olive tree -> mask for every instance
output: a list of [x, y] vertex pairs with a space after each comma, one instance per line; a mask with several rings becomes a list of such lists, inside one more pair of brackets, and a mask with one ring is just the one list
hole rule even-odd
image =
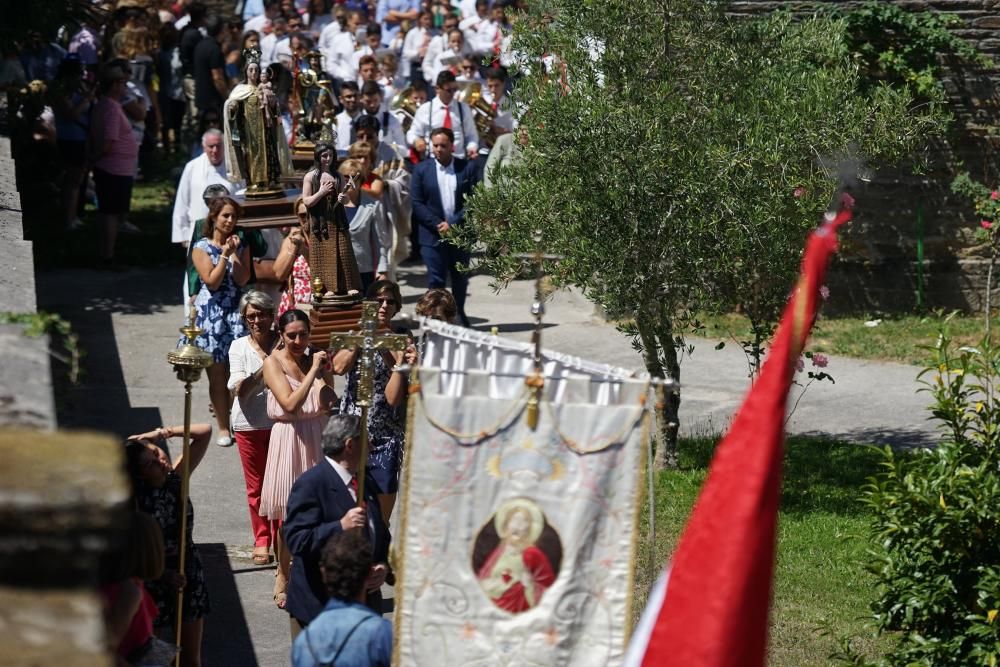
[[[795, 277], [805, 235], [815, 226], [840, 183], [829, 163], [835, 156], [850, 155], [861, 163], [900, 160], [942, 122], [937, 114], [915, 111], [908, 91], [883, 85], [864, 87], [846, 44], [845, 22], [825, 15], [794, 21], [785, 13], [744, 20], [726, 18], [722, 4], [700, 0], [541, 0], [516, 21], [513, 44], [519, 60], [515, 101], [526, 110], [521, 121], [525, 144], [517, 159], [493, 175], [495, 186], [478, 190], [468, 202], [467, 242], [476, 242], [486, 252], [480, 263], [502, 284], [521, 270], [514, 253], [534, 250], [533, 232], [541, 229], [543, 250], [565, 258], [546, 267], [555, 285], [576, 285], [633, 339], [652, 377], [678, 377], [688, 319], [697, 309], [742, 306], [760, 333], [757, 345], [769, 334]], [[657, 450], [658, 465], [674, 463], [680, 395], [663, 403], [660, 423], [667, 446]]]

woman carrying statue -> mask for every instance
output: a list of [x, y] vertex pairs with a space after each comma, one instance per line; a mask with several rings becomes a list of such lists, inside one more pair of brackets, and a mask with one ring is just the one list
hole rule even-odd
[[290, 151], [283, 130], [276, 96], [260, 70], [260, 50], [251, 49], [246, 51], [245, 81], [234, 88], [224, 105], [224, 129], [226, 138], [226, 155], [229, 179], [234, 182], [245, 180], [247, 187], [246, 194], [247, 198], [281, 196], [285, 193], [278, 179], [283, 175], [293, 174]]
[[362, 286], [359, 270], [352, 246], [350, 231], [344, 205], [350, 201], [347, 191], [361, 186], [352, 178], [339, 175], [334, 168], [336, 151], [331, 143], [322, 142], [315, 146], [313, 167], [304, 176], [302, 189], [303, 201], [309, 212], [308, 236], [310, 252], [310, 265], [313, 275], [321, 279], [326, 296], [346, 296], [359, 294]]

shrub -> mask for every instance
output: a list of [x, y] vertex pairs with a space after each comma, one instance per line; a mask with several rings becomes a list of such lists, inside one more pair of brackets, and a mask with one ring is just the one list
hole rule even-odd
[[879, 595], [872, 607], [879, 632], [899, 632], [897, 646], [879, 665], [996, 665], [1000, 659], [1000, 520], [1000, 457], [997, 450], [998, 407], [997, 382], [1000, 371], [1000, 350], [986, 337], [978, 347], [953, 348], [945, 327], [932, 350], [937, 360], [920, 374], [921, 390], [933, 395], [932, 418], [940, 422], [945, 432], [938, 447], [905, 454], [885, 449], [884, 469], [864, 488], [863, 501], [874, 510], [874, 544], [868, 566], [877, 579]]

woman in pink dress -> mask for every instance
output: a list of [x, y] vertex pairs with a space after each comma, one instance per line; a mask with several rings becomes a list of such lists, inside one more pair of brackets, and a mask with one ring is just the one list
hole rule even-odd
[[275, 547], [278, 559], [274, 596], [277, 606], [283, 609], [285, 605], [290, 556], [281, 534], [280, 523], [284, 520], [289, 492], [297, 477], [322, 460], [321, 438], [330, 410], [337, 400], [333, 387], [333, 379], [326, 351], [310, 350], [308, 343], [310, 326], [307, 315], [302, 310], [292, 309], [278, 319], [279, 348], [264, 361], [264, 380], [270, 392], [267, 398], [268, 415], [273, 421], [261, 494], [260, 515], [278, 523]]

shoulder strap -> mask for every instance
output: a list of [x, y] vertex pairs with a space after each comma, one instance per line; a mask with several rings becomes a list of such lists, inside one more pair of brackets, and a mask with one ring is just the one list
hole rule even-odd
[[321, 662], [314, 649], [309, 636], [309, 630], [308, 626], [303, 632], [305, 636], [306, 644], [308, 650], [314, 662], [321, 667], [334, 667], [338, 658], [354, 633], [361, 625], [372, 617], [366, 615], [353, 626], [344, 639], [330, 662]]
[[345, 647], [356, 630], [364, 623], [373, 617], [367, 615], [355, 624], [344, 639], [333, 658], [332, 664], [335, 664], [337, 659]]

